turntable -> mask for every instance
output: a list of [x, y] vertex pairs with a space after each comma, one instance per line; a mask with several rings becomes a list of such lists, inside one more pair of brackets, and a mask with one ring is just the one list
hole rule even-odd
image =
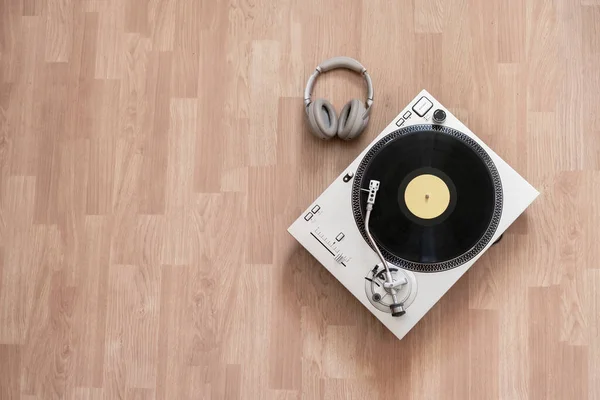
[[409, 331], [446, 292], [502, 234], [539, 194], [535, 189], [427, 92], [423, 90], [339, 176], [289, 228], [289, 232], [372, 313], [401, 340]]

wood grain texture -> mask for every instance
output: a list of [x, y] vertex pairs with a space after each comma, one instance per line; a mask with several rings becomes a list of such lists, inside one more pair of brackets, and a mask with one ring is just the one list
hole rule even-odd
[[[407, 399], [600, 400], [600, 99], [600, 0], [351, 0], [255, 0], [197, 1], [189, 0], [0, 0], [0, 399]], [[423, 87], [431, 92], [542, 193], [533, 205], [401, 342], [394, 337], [285, 232], [289, 225]], [[307, 77], [321, 60], [338, 55], [355, 56], [369, 69], [375, 85], [375, 104], [367, 132], [353, 142], [321, 142], [308, 133], [301, 99]], [[315, 87], [315, 95], [330, 99], [338, 111], [351, 98], [364, 96], [363, 81], [346, 70], [325, 75]]]

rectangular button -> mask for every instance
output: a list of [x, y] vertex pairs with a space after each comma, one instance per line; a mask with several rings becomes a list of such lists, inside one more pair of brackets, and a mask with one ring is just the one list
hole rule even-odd
[[345, 236], [341, 231], [336, 237], [335, 239], [338, 241], [341, 241]]
[[410, 117], [411, 113], [410, 111], [407, 111], [403, 116], [404, 119], [408, 119], [406, 118]]
[[400, 118], [396, 123], [397, 126], [402, 126], [404, 123], [405, 122], [404, 119]]
[[413, 111], [418, 115], [421, 117], [425, 115], [432, 107], [433, 105], [431, 101], [425, 97], [422, 97], [413, 107]]
[[309, 221], [313, 216], [312, 212], [310, 212], [306, 214], [304, 218], [307, 221]]
[[314, 213], [318, 212], [320, 210], [320, 206], [319, 205], [315, 205], [312, 209], [311, 211]]

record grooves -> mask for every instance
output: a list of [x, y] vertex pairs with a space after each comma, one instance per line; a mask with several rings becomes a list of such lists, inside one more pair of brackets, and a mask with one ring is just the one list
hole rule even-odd
[[468, 136], [456, 130], [444, 126], [430, 125], [416, 125], [403, 128], [391, 133], [373, 145], [362, 160], [355, 174], [352, 191], [352, 202], [354, 218], [363, 237], [368, 241], [364, 228], [364, 215], [366, 204], [366, 193], [360, 188], [367, 188], [371, 179], [380, 181], [381, 185], [371, 218], [370, 229], [386, 260], [398, 266], [418, 272], [436, 272], [455, 268], [476, 256], [490, 241], [499, 224], [502, 207], [502, 187], [499, 175], [490, 157], [481, 146]]

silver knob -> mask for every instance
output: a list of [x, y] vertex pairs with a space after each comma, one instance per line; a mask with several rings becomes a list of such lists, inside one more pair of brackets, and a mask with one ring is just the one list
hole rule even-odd
[[444, 122], [446, 118], [446, 112], [440, 109], [438, 109], [434, 111], [433, 116], [433, 122], [440, 124]]

